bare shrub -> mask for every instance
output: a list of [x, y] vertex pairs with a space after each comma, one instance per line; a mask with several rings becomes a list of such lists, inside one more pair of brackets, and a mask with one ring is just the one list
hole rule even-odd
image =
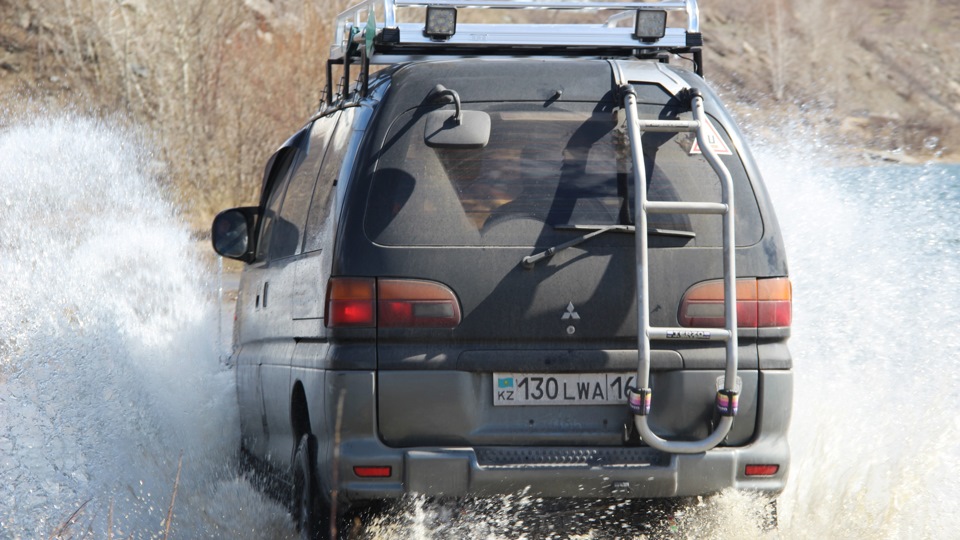
[[169, 169], [167, 177], [197, 226], [205, 226], [214, 211], [230, 205], [253, 202], [266, 158], [317, 106], [323, 86], [332, 17], [347, 4], [343, 0], [327, 3], [275, 3], [238, 0], [32, 0], [31, 11], [39, 16], [41, 69], [70, 78], [72, 95], [81, 99], [86, 110], [121, 112], [151, 132]]
[[[118, 113], [143, 128], [153, 137], [170, 186], [196, 227], [205, 229], [214, 211], [229, 206], [255, 202], [264, 164], [270, 153], [316, 108], [324, 85], [332, 18], [350, 1], [306, 2], [279, 0], [25, 0], [19, 3], [0, 3], [6, 49], [29, 43], [31, 63], [0, 64], [0, 74], [27, 80], [43, 102], [70, 102], [74, 110], [114, 116]], [[946, 126], [960, 125], [960, 82], [953, 67], [960, 64], [953, 31], [960, 20], [960, 4], [946, 0], [838, 2], [831, 0], [772, 0], [758, 4], [734, 0], [704, 0], [707, 77], [736, 92], [738, 101], [791, 116], [797, 103], [817, 111], [836, 110], [836, 125], [851, 119], [858, 125], [901, 111], [936, 119]], [[514, 20], [544, 16], [536, 12], [480, 13], [480, 20]], [[937, 128], [942, 146], [953, 149], [956, 129]], [[11, 113], [0, 116], [0, 124], [11, 121]], [[900, 123], [904, 129], [925, 130]]]

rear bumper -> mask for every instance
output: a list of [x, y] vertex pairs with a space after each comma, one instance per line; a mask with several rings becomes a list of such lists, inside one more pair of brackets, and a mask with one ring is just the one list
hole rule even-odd
[[[344, 441], [339, 454], [340, 492], [348, 500], [395, 498], [411, 493], [433, 496], [494, 496], [521, 492], [542, 497], [625, 498], [645, 498], [705, 495], [730, 488], [762, 492], [774, 496], [783, 490], [789, 469], [789, 448], [786, 436], [792, 400], [792, 372], [785, 371], [761, 371], [761, 403], [755, 436], [749, 445], [737, 447], [719, 447], [705, 453], [689, 455], [667, 454], [645, 447], [525, 447], [443, 448], [437, 447], [393, 448], [383, 445], [377, 437], [360, 438]], [[390, 478], [360, 478], [354, 472], [354, 466], [391, 466]], [[745, 468], [750, 464], [779, 465], [777, 472], [769, 476], [746, 476]]]
[[[358, 479], [346, 482], [341, 486], [347, 499], [371, 499], [394, 498], [410, 493], [438, 496], [494, 496], [520, 492], [543, 497], [569, 497], [600, 498], [604, 497], [643, 498], [689, 496], [713, 493], [729, 488], [758, 491], [776, 495], [783, 489], [787, 471], [788, 451], [785, 444], [732, 449], [721, 448], [699, 455], [666, 455], [663, 464], [603, 466], [542, 466], [521, 465], [489, 467], [480, 464], [473, 449], [428, 449], [404, 450], [397, 462], [403, 469], [396, 472], [397, 480], [375, 482]], [[745, 477], [745, 466], [752, 463], [775, 463], [781, 466], [776, 475], [765, 477]]]

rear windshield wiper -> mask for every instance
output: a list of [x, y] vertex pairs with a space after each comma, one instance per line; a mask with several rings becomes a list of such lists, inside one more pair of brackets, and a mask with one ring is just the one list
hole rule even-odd
[[[524, 267], [530, 269], [539, 261], [553, 255], [558, 252], [575, 246], [592, 238], [608, 232], [635, 233], [635, 226], [618, 224], [612, 225], [594, 225], [568, 224], [554, 226], [558, 230], [581, 230], [590, 231], [588, 233], [556, 246], [551, 247], [543, 251], [525, 257], [520, 261]], [[648, 234], [662, 236], [672, 236], [686, 238], [695, 238], [695, 233], [691, 231], [655, 228], [648, 228]]]

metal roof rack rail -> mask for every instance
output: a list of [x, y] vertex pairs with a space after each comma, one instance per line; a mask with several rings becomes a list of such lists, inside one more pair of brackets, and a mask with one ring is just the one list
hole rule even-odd
[[[654, 58], [663, 53], [693, 53], [695, 69], [702, 73], [701, 52], [702, 38], [699, 27], [699, 9], [697, 0], [646, 1], [484, 0], [469, 2], [458, 0], [363, 0], [337, 15], [327, 68], [326, 97], [332, 98], [331, 78], [333, 65], [344, 65], [344, 77], [349, 81], [350, 64], [361, 63], [361, 89], [366, 94], [369, 65], [387, 65], [418, 59], [503, 55], [630, 56]], [[545, 23], [457, 23], [457, 11], [461, 9], [528, 10], [564, 11], [570, 20], [583, 22]], [[419, 22], [398, 22], [399, 8], [419, 8], [423, 13]], [[685, 13], [686, 26], [669, 26], [667, 14], [671, 12]], [[610, 13], [604, 22], [597, 22], [597, 12]]]

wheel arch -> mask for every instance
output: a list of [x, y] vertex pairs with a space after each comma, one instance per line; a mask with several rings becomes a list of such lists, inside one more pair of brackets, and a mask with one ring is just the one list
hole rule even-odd
[[297, 380], [293, 386], [291, 394], [290, 419], [291, 423], [291, 430], [296, 445], [304, 434], [312, 434], [308, 404], [304, 387], [301, 381]]

